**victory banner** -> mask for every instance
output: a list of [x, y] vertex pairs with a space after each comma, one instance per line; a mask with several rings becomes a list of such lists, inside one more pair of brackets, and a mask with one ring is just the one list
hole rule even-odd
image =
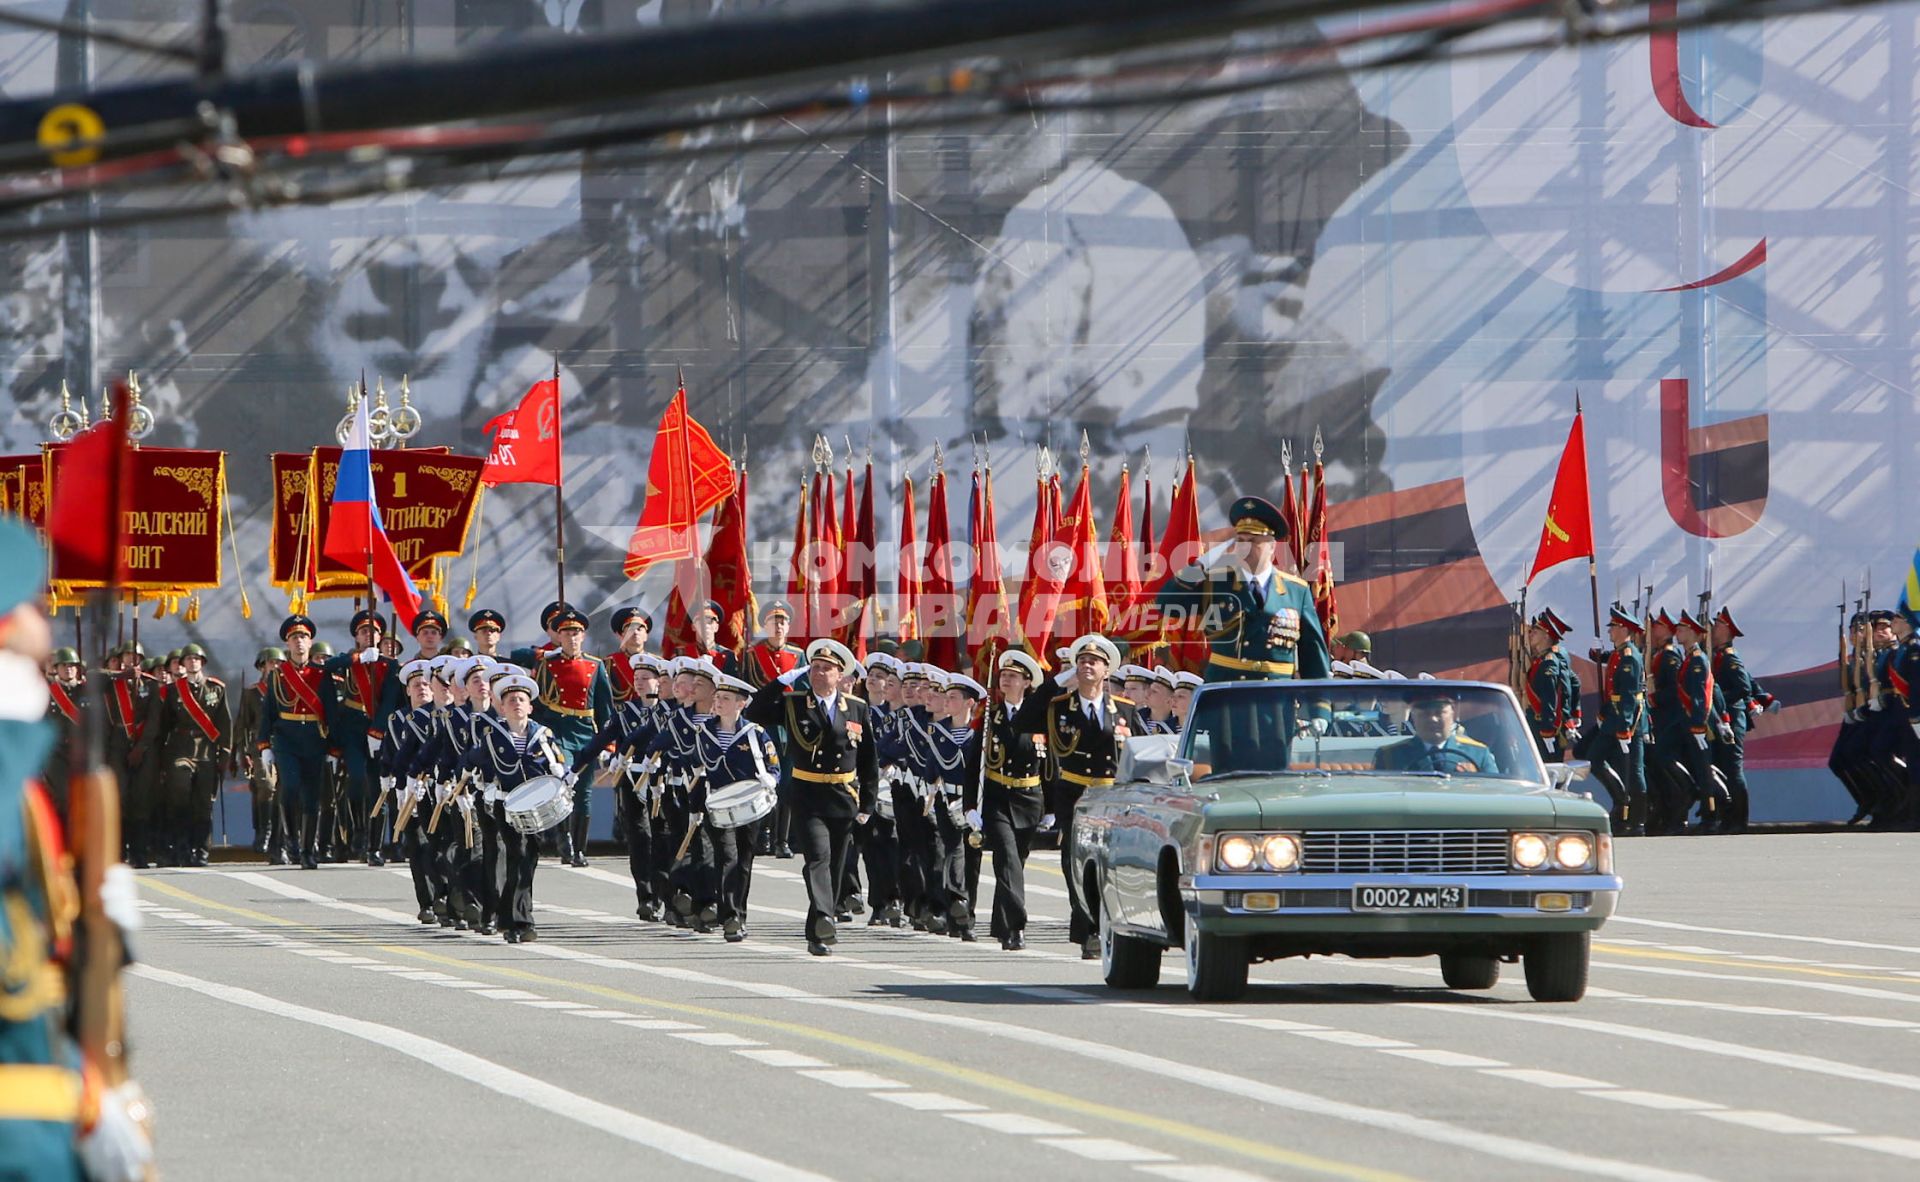
[[[136, 447], [129, 458], [131, 484], [123, 502], [132, 507], [124, 511], [121, 588], [126, 591], [174, 594], [216, 588], [222, 583], [221, 532], [226, 479], [224, 451]], [[109, 572], [102, 568], [78, 568], [70, 564], [56, 565], [51, 575], [63, 592], [106, 586]], [[66, 444], [49, 444], [44, 452], [46, 500], [61, 480]]]
[[[458, 455], [445, 448], [373, 451], [371, 466], [386, 533], [402, 563], [417, 581], [428, 581], [434, 560], [461, 554], [474, 515], [485, 459]], [[310, 453], [275, 453], [271, 456], [274, 504], [270, 553], [271, 582], [291, 591], [298, 585], [321, 597], [367, 594], [367, 572], [353, 570], [321, 554], [321, 536], [338, 476], [340, 448], [319, 448]], [[318, 485], [317, 499], [307, 495], [312, 485]]]

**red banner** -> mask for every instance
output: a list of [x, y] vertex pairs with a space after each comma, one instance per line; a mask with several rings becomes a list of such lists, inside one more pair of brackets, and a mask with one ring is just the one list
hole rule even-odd
[[[225, 486], [224, 453], [219, 451], [144, 447], [133, 450], [129, 458], [130, 486], [122, 503], [129, 506], [122, 515], [123, 588], [131, 591], [178, 592], [215, 588], [221, 584], [221, 531]], [[104, 586], [108, 575], [103, 564], [87, 569], [56, 563], [51, 579], [65, 591]], [[46, 490], [49, 503], [60, 481], [66, 444], [48, 444], [45, 451]]]
[[0, 456], [0, 511], [20, 517], [37, 530], [44, 530], [48, 502], [44, 477], [44, 460], [41, 454]]
[[[415, 580], [429, 579], [433, 560], [462, 553], [473, 518], [484, 458], [457, 455], [445, 448], [373, 451], [371, 465], [384, 530], [399, 557]], [[271, 582], [286, 588], [305, 583], [311, 569], [317, 596], [366, 595], [366, 572], [353, 570], [320, 554], [318, 533], [330, 507], [341, 454], [339, 448], [320, 448], [311, 453], [273, 453], [272, 458], [274, 508], [270, 552]], [[318, 481], [318, 503], [309, 503], [309, 480]]]

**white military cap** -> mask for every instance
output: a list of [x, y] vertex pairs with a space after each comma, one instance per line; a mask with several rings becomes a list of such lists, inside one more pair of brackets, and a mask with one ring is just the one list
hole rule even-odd
[[719, 678], [723, 675], [720, 669], [706, 656], [686, 657], [683, 671], [708, 679], [717, 685]]
[[1335, 659], [1331, 663], [1331, 673], [1334, 678], [1349, 678], [1353, 676], [1352, 666], [1347, 661]]
[[853, 671], [858, 663], [849, 649], [839, 642], [830, 638], [821, 638], [811, 642], [806, 651], [806, 656], [809, 663], [818, 660], [825, 660], [838, 665], [842, 670]]
[[1069, 649], [1071, 659], [1076, 660], [1084, 653], [1092, 653], [1112, 666], [1119, 664], [1120, 656], [1116, 646], [1105, 637], [1096, 633], [1090, 633], [1077, 638]]
[[508, 673], [493, 681], [493, 692], [496, 697], [503, 697], [510, 692], [523, 691], [531, 697], [538, 697], [538, 688], [532, 678], [522, 673]]
[[948, 675], [947, 688], [963, 690], [978, 698], [984, 698], [986, 694], [985, 687], [972, 677], [962, 674], [954, 673]]
[[1364, 679], [1385, 679], [1385, 673], [1365, 660], [1358, 660], [1349, 663], [1354, 677]]
[[718, 673], [715, 680], [715, 688], [716, 692], [724, 691], [734, 693], [749, 698], [753, 697], [755, 692], [752, 686], [742, 679], [722, 673]]
[[1000, 654], [996, 667], [1001, 670], [1010, 669], [1025, 673], [1033, 683], [1039, 683], [1045, 674], [1039, 663], [1031, 654], [1019, 649], [1010, 649]]
[[1121, 664], [1111, 675], [1125, 681], [1153, 681], [1153, 674], [1148, 668], [1135, 664]]
[[1176, 688], [1186, 687], [1191, 688], [1197, 688], [1204, 684], [1204, 680], [1200, 675], [1186, 671], [1179, 671], [1174, 674]]
[[936, 666], [930, 665], [924, 665], [925, 675], [935, 688], [944, 689], [948, 688], [952, 675]]
[[402, 681], [410, 681], [418, 677], [426, 675], [431, 672], [431, 663], [426, 660], [413, 660], [405, 664], [401, 670]]

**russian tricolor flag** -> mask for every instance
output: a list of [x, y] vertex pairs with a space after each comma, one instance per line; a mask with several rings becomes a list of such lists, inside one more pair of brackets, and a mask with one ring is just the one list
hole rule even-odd
[[325, 532], [323, 554], [356, 570], [371, 570], [373, 581], [387, 596], [409, 626], [422, 607], [422, 598], [384, 533], [372, 479], [368, 403], [363, 398], [358, 405], [351, 430], [343, 450]]

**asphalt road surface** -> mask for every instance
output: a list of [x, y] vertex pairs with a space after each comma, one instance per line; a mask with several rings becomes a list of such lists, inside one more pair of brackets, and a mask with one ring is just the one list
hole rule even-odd
[[1036, 855], [1029, 951], [854, 924], [827, 960], [805, 955], [797, 861], [758, 862], [751, 938], [740, 946], [638, 922], [623, 858], [596, 858], [586, 871], [542, 865], [535, 885], [542, 941], [526, 946], [417, 924], [405, 868], [327, 867], [315, 872], [242, 864], [141, 874], [145, 922], [128, 991], [135, 1069], [157, 1104], [162, 1171], [171, 1179], [518, 1177], [968, 1178], [1371, 1179], [1909, 1179], [1920, 1176], [1920, 907], [1914, 899], [1920, 838], [1838, 834], [1622, 841], [1623, 913], [1596, 940], [1590, 995], [1572, 1006], [1531, 1003], [1513, 965], [1490, 994], [1447, 991], [1434, 961], [1288, 961], [1258, 966], [1244, 1003], [1201, 1006], [1186, 1000], [1181, 960], [1170, 953], [1156, 993], [1111, 994], [1064, 939], [1065, 900], [1053, 855]]

